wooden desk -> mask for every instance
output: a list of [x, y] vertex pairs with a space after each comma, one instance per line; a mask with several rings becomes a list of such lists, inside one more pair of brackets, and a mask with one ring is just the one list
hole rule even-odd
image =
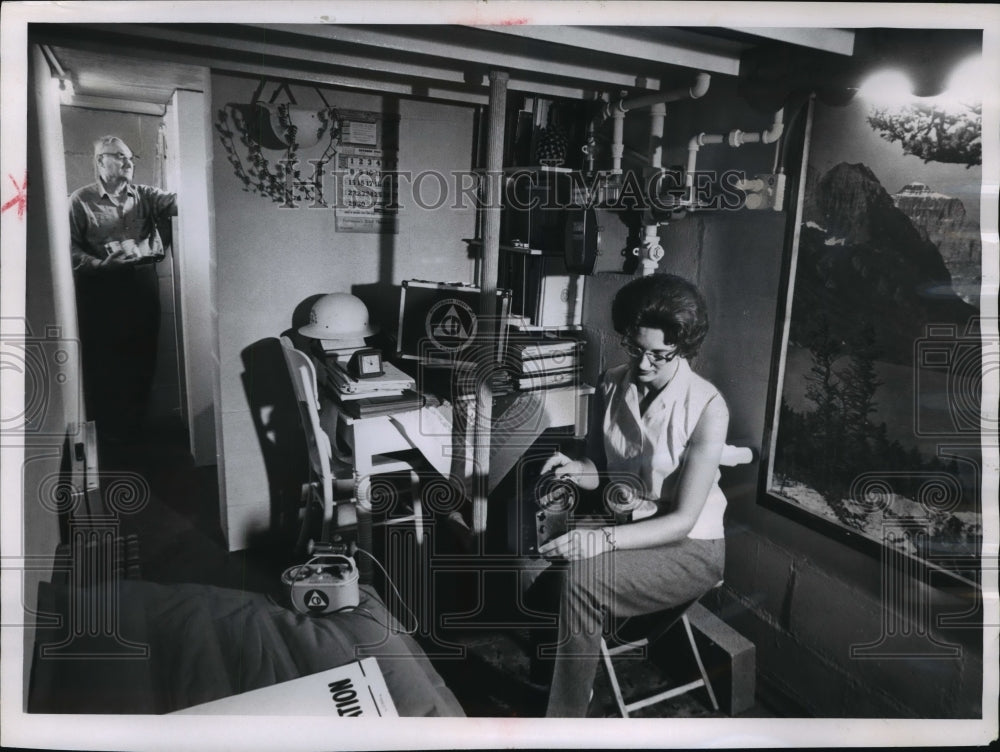
[[[534, 444], [544, 431], [554, 428], [572, 427], [576, 437], [581, 438], [586, 435], [589, 413], [589, 398], [595, 391], [594, 386], [578, 385], [528, 391], [520, 391], [496, 398], [490, 440], [490, 465], [487, 491], [491, 492], [515, 465], [522, 455]], [[467, 404], [467, 426], [471, 426], [475, 411], [471, 399]], [[467, 445], [470, 455], [469, 468], [465, 481], [471, 481], [471, 431], [465, 431], [470, 437]]]
[[[341, 411], [337, 417], [344, 438], [353, 446], [355, 471], [360, 478], [372, 473], [375, 455], [416, 448], [439, 473], [456, 481], [470, 494], [473, 480], [472, 423], [475, 414], [474, 401], [470, 399], [396, 414], [353, 419]], [[543, 432], [551, 428], [572, 427], [577, 438], [586, 435], [590, 397], [595, 391], [589, 384], [513, 393], [496, 398], [491, 436], [491, 456], [488, 490], [492, 491]], [[336, 411], [337, 404], [331, 400], [330, 407]]]

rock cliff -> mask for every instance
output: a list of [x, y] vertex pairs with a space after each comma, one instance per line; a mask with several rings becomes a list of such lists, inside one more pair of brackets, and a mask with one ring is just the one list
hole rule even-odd
[[981, 250], [980, 229], [977, 224], [968, 219], [965, 207], [960, 199], [933, 191], [927, 185], [920, 183], [910, 183], [892, 197], [895, 206], [906, 215], [922, 236], [936, 246], [951, 275], [953, 287], [958, 295], [971, 304], [978, 306], [979, 288], [981, 280]]
[[867, 165], [840, 163], [821, 176], [810, 175], [803, 215], [791, 336], [793, 341], [806, 347], [821, 330], [847, 345], [857, 340], [861, 327], [871, 325], [875, 330], [878, 359], [912, 365], [914, 342], [925, 336], [927, 324], [957, 324], [962, 332], [969, 318], [977, 311], [955, 294], [949, 269], [928, 233], [913, 224]]

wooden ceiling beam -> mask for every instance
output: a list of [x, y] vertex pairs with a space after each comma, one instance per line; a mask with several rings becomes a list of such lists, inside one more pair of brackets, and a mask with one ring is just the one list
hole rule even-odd
[[[587, 51], [613, 54], [620, 60], [642, 61], [647, 67], [650, 63], [684, 67], [704, 72], [736, 76], [739, 72], [740, 55], [745, 45], [680, 29], [656, 29], [657, 39], [630, 34], [627, 27], [603, 27], [519, 25], [507, 26], [475, 27], [490, 32], [551, 43]], [[658, 82], [647, 84], [646, 88], [661, 88]]]

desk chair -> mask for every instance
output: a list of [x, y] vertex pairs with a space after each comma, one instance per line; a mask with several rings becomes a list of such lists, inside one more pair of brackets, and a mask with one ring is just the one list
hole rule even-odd
[[[322, 425], [315, 367], [309, 356], [295, 348], [288, 336], [281, 336], [280, 342], [297, 401], [309, 455], [310, 479], [302, 488], [302, 523], [295, 551], [300, 554], [306, 551], [317, 516], [321, 515], [319, 542], [329, 543], [336, 530], [357, 526], [360, 547], [371, 551], [371, 477], [358, 478], [354, 470], [350, 455], [335, 447], [336, 436], [331, 437]], [[376, 475], [408, 473], [412, 495], [413, 515], [385, 519], [381, 525], [414, 521], [418, 548], [423, 543], [423, 520], [419, 489], [418, 458], [381, 455], [375, 457], [374, 470]]]
[[[694, 637], [687, 612], [701, 597], [661, 611], [634, 617], [611, 619], [610, 632], [601, 636], [600, 649], [603, 665], [611, 686], [620, 715], [625, 718], [630, 717], [631, 712], [665, 701], [702, 687], [706, 690], [713, 710], [718, 711], [719, 705]], [[615, 667], [613, 658], [629, 652], [642, 651], [641, 655], [646, 656], [649, 648], [679, 624], [683, 627], [687, 642], [701, 678], [628, 702], [625, 701]], [[726, 445], [720, 460], [720, 466], [730, 467], [751, 462], [755, 457], [752, 449]], [[714, 587], [719, 587], [724, 583], [720, 581]]]

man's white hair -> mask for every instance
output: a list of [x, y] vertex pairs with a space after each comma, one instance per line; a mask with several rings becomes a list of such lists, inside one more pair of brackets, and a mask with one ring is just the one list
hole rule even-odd
[[94, 143], [94, 169], [95, 181], [98, 185], [103, 184], [101, 173], [101, 166], [99, 160], [99, 156], [105, 148], [119, 143], [123, 145], [134, 157], [134, 153], [125, 141], [119, 137], [114, 135], [106, 135], [97, 139]]
[[94, 154], [95, 158], [99, 155], [104, 147], [112, 145], [116, 142], [125, 145], [131, 152], [131, 149], [123, 139], [114, 135], [105, 135], [94, 141]]

